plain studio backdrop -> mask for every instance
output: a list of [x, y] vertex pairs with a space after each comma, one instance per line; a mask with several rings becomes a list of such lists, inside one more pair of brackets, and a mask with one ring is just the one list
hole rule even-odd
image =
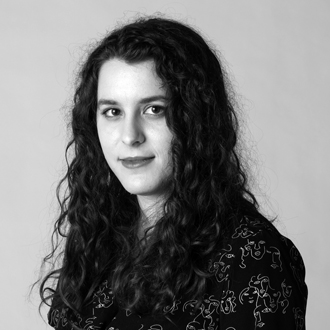
[[[99, 39], [119, 21], [126, 21], [139, 13], [148, 14], [159, 12], [197, 27], [221, 52], [235, 89], [238, 94], [237, 99], [244, 114], [246, 142], [249, 156], [258, 159], [250, 167], [256, 178], [255, 192], [266, 213], [278, 216], [277, 227], [295, 243], [303, 255], [307, 270], [306, 280], [309, 288], [309, 299], [307, 309], [307, 329], [324, 329], [328, 327], [329, 289], [329, 210], [329, 141], [330, 43], [330, 2], [326, 0], [295, 1], [279, 0], [233, 0], [195, 1], [89, 0], [39, 0], [29, 1], [1, 0], [0, 9], [0, 106], [1, 158], [0, 185], [1, 189], [0, 296], [1, 329], [40, 330], [50, 328], [39, 316], [37, 309], [39, 301], [36, 291], [28, 298], [30, 285], [37, 279], [41, 259], [49, 250], [50, 234], [57, 210], [55, 187], [64, 170], [64, 151], [66, 140], [65, 106], [72, 95], [74, 73], [89, 43]], [[41, 314], [46, 315], [47, 309], [43, 308]]]

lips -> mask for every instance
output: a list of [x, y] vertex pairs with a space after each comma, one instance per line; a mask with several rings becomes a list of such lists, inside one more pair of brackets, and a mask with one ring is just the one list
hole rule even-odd
[[129, 157], [125, 158], [119, 159], [122, 163], [123, 166], [127, 168], [132, 169], [148, 165], [150, 163], [154, 160], [154, 157]]

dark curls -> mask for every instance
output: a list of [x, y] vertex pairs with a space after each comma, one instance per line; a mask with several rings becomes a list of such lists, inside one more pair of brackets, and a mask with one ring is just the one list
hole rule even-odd
[[[66, 175], [59, 184], [58, 193], [61, 211], [56, 223], [53, 238], [53, 251], [43, 260], [48, 263], [58, 254], [60, 237], [64, 240], [60, 266], [54, 268], [42, 281], [40, 291], [43, 302], [47, 303], [51, 299], [54, 307], [62, 307], [72, 311], [80, 311], [102, 281], [109, 280], [117, 303], [134, 312], [160, 314], [185, 292], [198, 302], [202, 300], [208, 275], [208, 261], [226, 238], [226, 232], [241, 216], [257, 213], [257, 202], [247, 187], [246, 177], [237, 150], [237, 136], [238, 124], [223, 69], [216, 53], [195, 30], [176, 21], [160, 18], [143, 18], [115, 30], [105, 37], [89, 55], [80, 73], [72, 110], [72, 138], [67, 147], [67, 152], [72, 151]], [[172, 133], [173, 188], [164, 204], [164, 214], [148, 235], [147, 243], [137, 238], [137, 221], [139, 217], [139, 208], [136, 197], [126, 192], [107, 164], [102, 152], [97, 134], [96, 119], [98, 74], [103, 63], [113, 58], [118, 58], [130, 63], [152, 60], [170, 98], [166, 115], [167, 124]], [[48, 283], [53, 279], [56, 283], [56, 291]]]

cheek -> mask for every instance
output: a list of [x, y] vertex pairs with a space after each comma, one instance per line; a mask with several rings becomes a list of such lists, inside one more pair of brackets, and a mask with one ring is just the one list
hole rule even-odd
[[102, 126], [102, 124], [101, 124], [99, 119], [97, 117], [97, 126], [96, 124], [97, 131], [99, 142], [101, 146], [103, 151], [105, 140], [104, 128]]
[[101, 124], [100, 123], [97, 127], [99, 141], [102, 148], [104, 154], [109, 154], [113, 149], [114, 144], [115, 146], [115, 139], [116, 141], [115, 133], [114, 131], [109, 129], [105, 127]]
[[108, 144], [108, 140], [104, 134], [103, 132], [99, 131], [98, 130], [98, 135], [100, 144], [103, 152], [105, 155], [107, 152], [108, 147], [109, 149]]
[[103, 134], [99, 134], [99, 140], [101, 147], [102, 152], [105, 159], [108, 165], [112, 170], [114, 165], [116, 159], [117, 159], [115, 155], [115, 149], [113, 144], [111, 143], [112, 141], [108, 136]]
[[169, 154], [171, 150], [172, 138], [173, 140], [173, 135], [165, 123], [164, 125], [161, 129], [156, 132], [155, 136], [157, 136], [158, 142], [158, 143], [164, 151], [164, 153], [166, 149], [167, 154], [168, 152]]
[[171, 144], [170, 143], [168, 148], [167, 148], [165, 153], [164, 156], [165, 161], [164, 162], [165, 172], [166, 170], [167, 175], [172, 176], [173, 174], [173, 163], [171, 151], [171, 147], [170, 149]]
[[172, 144], [172, 135], [166, 134], [163, 138], [159, 143], [160, 149], [163, 155], [163, 159], [165, 160], [167, 164], [172, 166], [172, 152], [171, 148]]

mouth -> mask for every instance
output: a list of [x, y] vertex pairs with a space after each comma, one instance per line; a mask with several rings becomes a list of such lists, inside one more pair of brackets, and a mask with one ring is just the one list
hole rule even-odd
[[119, 159], [124, 167], [131, 169], [141, 167], [146, 165], [152, 162], [153, 161], [155, 157], [129, 157], [125, 158]]

